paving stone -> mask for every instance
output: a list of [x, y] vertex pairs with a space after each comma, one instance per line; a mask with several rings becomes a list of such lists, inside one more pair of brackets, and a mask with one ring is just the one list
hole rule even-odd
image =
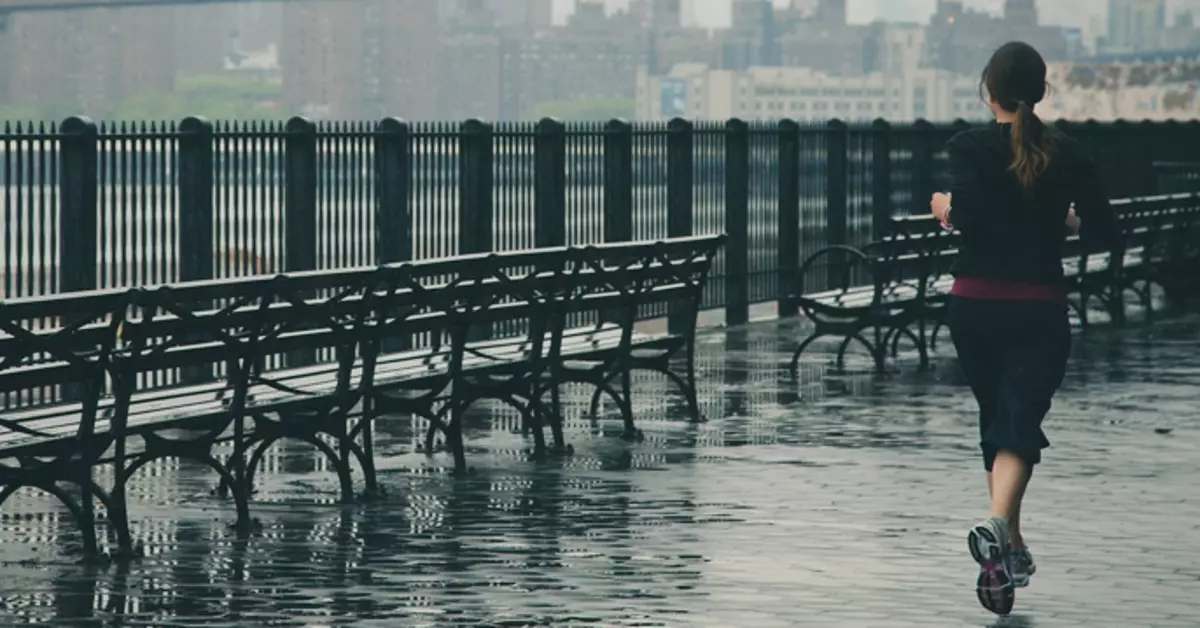
[[1031, 587], [1020, 591], [1014, 616], [1000, 620], [979, 609], [973, 590], [975, 567], [965, 549], [964, 530], [987, 509], [971, 398], [952, 361], [940, 355], [933, 372], [915, 373], [913, 356], [901, 356], [899, 372], [882, 377], [830, 372], [826, 354], [814, 353], [794, 382], [783, 367], [802, 331], [795, 322], [765, 323], [704, 336], [700, 363], [705, 424], [689, 424], [661, 378], [638, 377], [635, 394], [644, 443], [620, 442], [618, 421], [585, 419], [586, 391], [570, 389], [572, 458], [532, 463], [516, 417], [500, 407], [477, 408], [467, 435], [472, 475], [452, 478], [446, 457], [413, 454], [424, 426], [405, 417], [383, 420], [377, 428], [380, 477], [390, 496], [368, 505], [337, 506], [334, 476], [307, 446], [284, 443], [269, 454], [252, 510], [264, 529], [246, 542], [227, 529], [232, 506], [209, 495], [216, 478], [193, 465], [170, 460], [150, 465], [135, 481], [131, 512], [148, 556], [130, 565], [95, 568], [74, 564], [79, 535], [54, 502], [24, 490], [0, 514], [0, 626], [37, 622], [57, 626], [798, 626], [891, 628], [945, 626], [1197, 626], [1194, 596], [1200, 589], [1199, 425], [1200, 317], [1120, 330], [1096, 330], [1077, 340], [1071, 370], [1045, 427], [1053, 444], [1035, 475], [1023, 516], [1040, 567]]

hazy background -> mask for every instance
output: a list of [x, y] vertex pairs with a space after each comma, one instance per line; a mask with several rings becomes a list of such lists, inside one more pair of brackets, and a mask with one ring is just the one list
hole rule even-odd
[[1190, 119], [1200, 116], [1200, 29], [1196, 29], [1200, 0], [294, 0], [3, 13], [5, 4], [29, 4], [31, 0], [0, 0], [0, 120], [59, 120], [73, 114], [116, 120], [177, 120], [191, 114], [234, 120], [277, 119], [298, 115], [321, 119], [451, 119], [527, 120], [550, 116], [571, 120], [626, 119], [660, 120], [674, 117], [867, 121], [872, 119], [949, 121], [987, 116], [977, 94], [977, 75], [995, 46], [1015, 38], [1034, 44], [1050, 62], [1054, 96], [1041, 109], [1048, 117]]

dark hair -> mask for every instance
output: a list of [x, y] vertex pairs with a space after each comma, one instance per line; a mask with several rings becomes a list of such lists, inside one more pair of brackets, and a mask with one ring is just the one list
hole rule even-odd
[[1046, 65], [1040, 54], [1031, 46], [1022, 42], [1010, 42], [996, 50], [982, 73], [980, 87], [1005, 111], [1017, 114], [1011, 130], [1011, 141], [1014, 158], [1010, 167], [1026, 190], [1031, 190], [1035, 181], [1049, 166], [1055, 143], [1054, 130], [1040, 120], [1032, 108], [1047, 95]]

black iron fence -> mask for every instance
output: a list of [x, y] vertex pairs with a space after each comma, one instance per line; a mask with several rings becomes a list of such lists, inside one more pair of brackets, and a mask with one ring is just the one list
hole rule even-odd
[[[746, 320], [750, 303], [778, 302], [784, 312], [795, 312], [787, 290], [803, 257], [830, 243], [858, 244], [871, 239], [881, 221], [892, 214], [926, 211], [928, 195], [944, 184], [944, 142], [967, 123], [848, 126], [836, 121], [824, 124], [671, 121], [660, 123], [502, 123], [312, 122], [299, 117], [285, 122], [226, 123], [190, 118], [178, 123], [99, 124], [73, 117], [58, 125], [6, 124], [0, 138], [0, 198], [3, 202], [3, 296], [11, 296], [306, 269], [365, 265], [489, 250], [661, 237], [720, 231], [731, 235], [707, 298], [709, 307], [724, 307], [730, 323]], [[1062, 124], [1063, 131], [1085, 142], [1103, 167], [1113, 197], [1155, 192], [1166, 175], [1162, 162], [1200, 162], [1200, 123], [1099, 123]]]

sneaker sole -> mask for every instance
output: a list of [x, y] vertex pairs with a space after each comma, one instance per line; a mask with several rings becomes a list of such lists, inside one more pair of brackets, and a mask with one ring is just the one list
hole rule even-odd
[[1015, 583], [1003, 563], [1003, 555], [999, 541], [991, 529], [981, 524], [972, 528], [968, 535], [968, 543], [972, 558], [981, 566], [976, 589], [979, 602], [985, 609], [998, 615], [1009, 615], [1015, 603]]

